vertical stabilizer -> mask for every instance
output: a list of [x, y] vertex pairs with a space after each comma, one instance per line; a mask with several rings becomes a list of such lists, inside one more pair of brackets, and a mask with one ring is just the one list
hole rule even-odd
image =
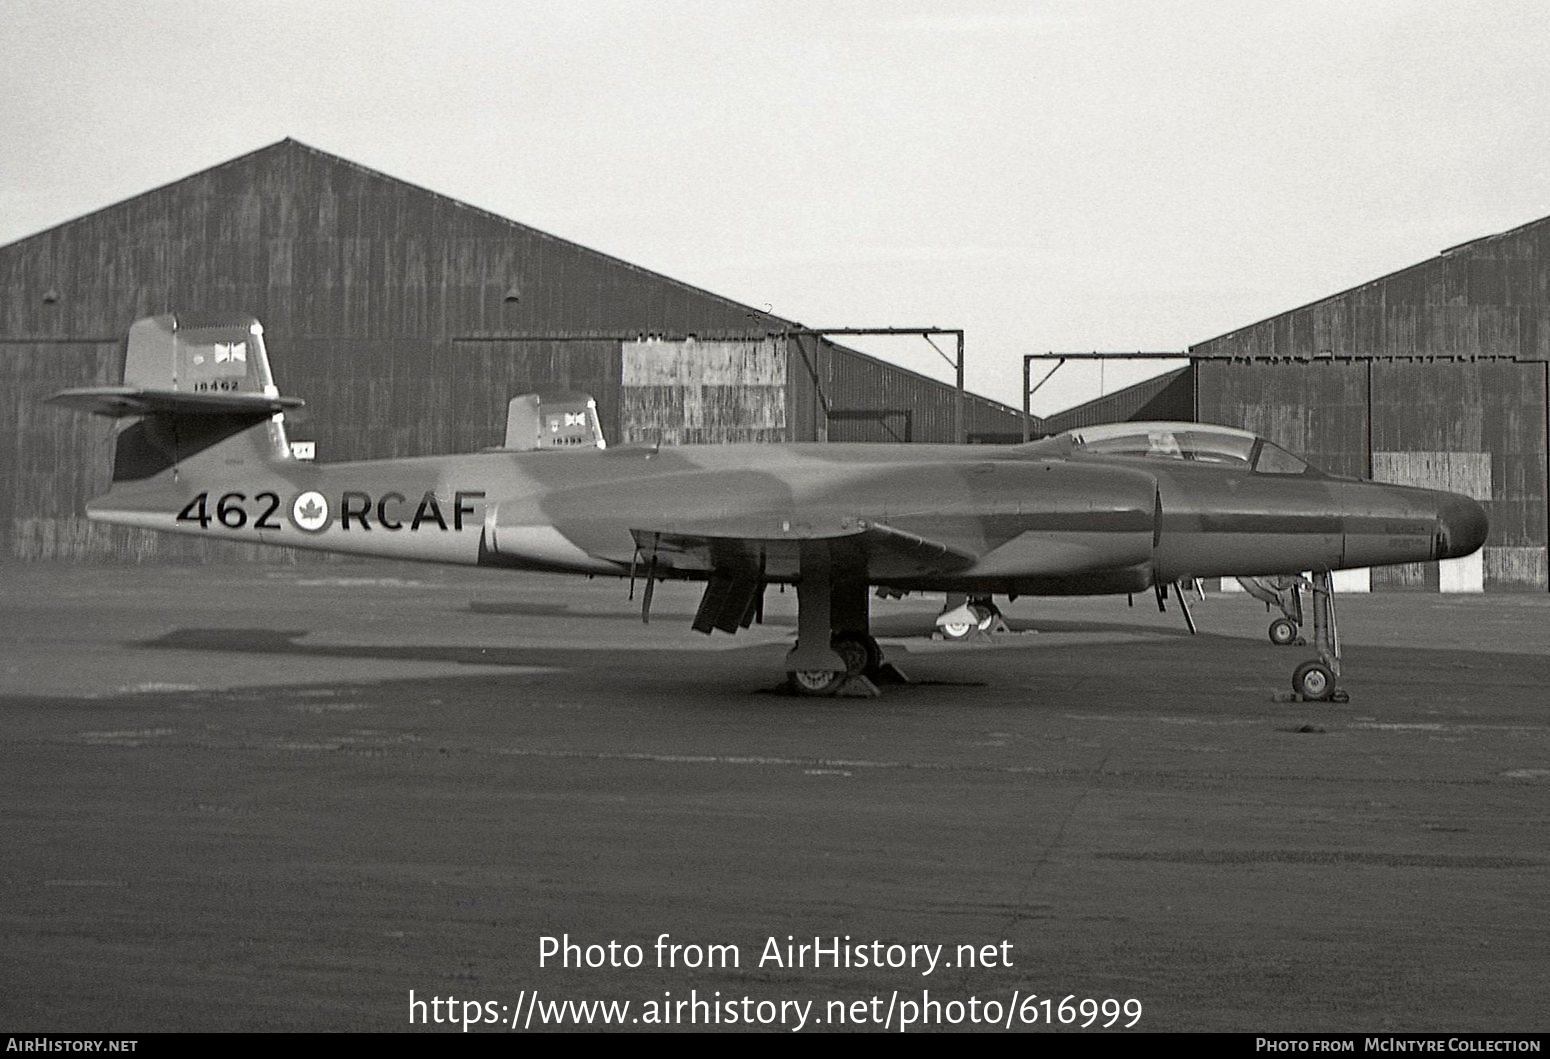
[[278, 394], [267, 358], [261, 323], [250, 317], [218, 317], [207, 314], [169, 314], [135, 321], [129, 331], [123, 379], [125, 387], [190, 394], [254, 394], [277, 398]]
[[606, 448], [594, 400], [589, 394], [574, 391], [546, 390], [522, 395], [509, 401], [504, 448], [508, 450], [525, 451], [556, 448]]

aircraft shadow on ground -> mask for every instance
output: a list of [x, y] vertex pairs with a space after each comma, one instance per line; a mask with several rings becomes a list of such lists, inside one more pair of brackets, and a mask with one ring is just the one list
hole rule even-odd
[[[157, 637], [125, 644], [135, 649], [184, 650], [326, 658], [371, 659], [499, 666], [570, 665], [595, 664], [600, 654], [612, 659], [657, 658], [682, 653], [709, 660], [750, 651], [783, 650], [785, 643], [750, 643], [715, 652], [620, 646], [508, 646], [385, 644], [360, 645], [299, 642], [311, 632], [305, 629], [238, 628], [176, 629]], [[1113, 651], [1116, 645], [1087, 642], [1061, 644], [1054, 638], [1062, 633], [1133, 633], [1199, 642], [1223, 640], [1241, 642], [1240, 638], [1204, 633], [1191, 639], [1187, 633], [1145, 626], [1123, 626], [1081, 622], [1047, 623], [1023, 633], [1015, 631], [990, 641], [991, 645], [1015, 643], [1029, 632], [1051, 632], [1047, 646], [1064, 651]], [[911, 654], [911, 643], [897, 644], [897, 639], [928, 641], [919, 631], [918, 623], [897, 623], [913, 635], [899, 636], [886, 626], [873, 625], [879, 635], [895, 641], [889, 651]], [[977, 644], [963, 644], [963, 657], [975, 656]], [[1150, 645], [1170, 651], [1175, 647], [1163, 642]], [[1127, 644], [1129, 650], [1143, 645]]]
[[[659, 658], [673, 649], [597, 645], [584, 647], [378, 644], [374, 645], [311, 644], [298, 642], [311, 633], [304, 629], [240, 628], [175, 629], [161, 636], [127, 644], [138, 649], [182, 650], [396, 661], [412, 661], [478, 665], [514, 666], [595, 664], [599, 654], [622, 660], [635, 657]], [[1086, 622], [1044, 622], [1031, 631], [1052, 633], [1126, 633], [1150, 636], [1188, 636], [1183, 630]], [[899, 639], [930, 642], [921, 622], [908, 616], [895, 616], [872, 624], [875, 635], [895, 641], [889, 651], [910, 654], [910, 643], [898, 644]], [[785, 643], [733, 645], [721, 652], [689, 652], [706, 658], [749, 650], [783, 649]], [[1016, 630], [999, 638], [1002, 644], [1017, 642], [1021, 634]], [[1049, 647], [1077, 647], [1076, 643], [1064, 646], [1051, 640]], [[1220, 635], [1203, 633], [1201, 638], [1218, 639]], [[966, 654], [978, 645], [965, 644]], [[574, 617], [591, 618], [595, 615], [578, 614]]]
[[[622, 599], [617, 610], [602, 611], [589, 609], [577, 609], [562, 603], [537, 603], [517, 601], [472, 600], [467, 608], [470, 613], [487, 616], [533, 618], [560, 618], [570, 620], [640, 623], [642, 616], [642, 602], [638, 593], [635, 599]], [[650, 613], [651, 624], [675, 625], [687, 628], [695, 618], [695, 612], [676, 609], [655, 608]], [[796, 617], [789, 614], [770, 614], [758, 621], [763, 626], [796, 629]], [[914, 619], [914, 630], [930, 629], [931, 619]]]
[[[583, 672], [605, 683], [616, 682], [621, 674], [639, 673], [651, 668], [681, 674], [682, 661], [664, 665], [664, 659], [681, 659], [687, 654], [708, 668], [746, 670], [745, 650], [784, 652], [785, 643], [750, 644], [745, 648], [714, 652], [608, 647], [511, 647], [305, 644], [299, 642], [309, 631], [250, 628], [178, 629], [157, 638], [126, 644], [137, 649], [271, 655], [300, 658], [428, 662], [448, 664], [566, 671], [573, 676]], [[925, 679], [909, 681], [912, 685], [928, 687], [983, 686], [981, 680]], [[746, 688], [752, 694], [786, 694], [784, 684]], [[599, 655], [607, 656], [607, 665], [599, 665]]]
[[[625, 602], [617, 611], [578, 610], [565, 604], [554, 604], [515, 602], [471, 601], [468, 608], [470, 613], [484, 616], [534, 618], [561, 618], [569, 620], [641, 623], [640, 599]], [[676, 625], [687, 627], [694, 619], [694, 612], [661, 610], [654, 609], [650, 614], [652, 624]], [[761, 624], [795, 627], [794, 618], [770, 616]]]
[[[524, 667], [559, 664], [553, 660], [560, 655], [595, 655], [599, 649], [454, 646], [391, 644], [369, 645], [307, 644], [297, 642], [310, 634], [310, 630], [286, 630], [255, 628], [224, 628], [220, 629], [178, 629], [156, 638], [128, 644], [139, 649], [185, 650], [326, 658], [365, 659]], [[621, 655], [647, 653], [627, 650], [616, 652]]]
[[[614, 613], [575, 609], [566, 604], [473, 600], [468, 607], [470, 613], [493, 617], [556, 618], [581, 621], [641, 622], [638, 600]], [[1157, 622], [1115, 621], [1050, 621], [1013, 618], [1008, 622], [1014, 632], [1083, 633], [1120, 633], [1153, 636], [1189, 636], [1180, 619], [1165, 620], [1170, 616], [1160, 615]], [[894, 638], [928, 637], [934, 625], [934, 616], [923, 613], [910, 614], [872, 615], [871, 630], [875, 636]], [[695, 616], [690, 612], [653, 610], [651, 624], [688, 627]], [[759, 624], [769, 628], [796, 629], [795, 615], [767, 615]], [[1201, 636], [1233, 636], [1201, 629]]]
[[[301, 642], [311, 630], [245, 627], [177, 629], [151, 639], [127, 642], [126, 646], [136, 649], [280, 656], [302, 658], [420, 662], [480, 666], [539, 667], [612, 674], [636, 672], [659, 665], [665, 658], [695, 659], [694, 665], [715, 668], [748, 666], [747, 651], [781, 653], [787, 649], [787, 641], [731, 645], [719, 651], [683, 650], [656, 647], [536, 645], [531, 647], [415, 644], [385, 644], [357, 645]], [[901, 659], [911, 655], [910, 644], [899, 644], [891, 632], [879, 628], [878, 633], [893, 640], [889, 647], [890, 658]], [[974, 644], [965, 644], [961, 653], [951, 651], [947, 657], [962, 660], [986, 657]], [[898, 625], [923, 644], [928, 642], [918, 623], [899, 620]], [[1114, 631], [1114, 627], [1068, 623], [1071, 628]], [[1089, 645], [1060, 645], [1050, 641], [1049, 646], [1075, 648]], [[1002, 643], [1015, 642], [1016, 633], [1002, 638]]]
[[[754, 643], [718, 651], [595, 645], [492, 646], [416, 644], [349, 645], [300, 643], [310, 630], [261, 628], [176, 629], [158, 637], [124, 645], [136, 649], [260, 655], [294, 658], [365, 660], [561, 670], [584, 682], [616, 683], [623, 675], [653, 673], [693, 682], [707, 671], [740, 671], [760, 680], [749, 651], [777, 657], [786, 649], [785, 641]], [[1006, 676], [1006, 666], [1029, 667], [1050, 679], [1073, 668], [1110, 673], [1119, 657], [1144, 682], [1184, 664], [1200, 672], [1228, 673], [1247, 664], [1278, 688], [1282, 682], [1282, 668], [1310, 654], [1311, 648], [1278, 648], [1240, 636], [1204, 633], [1192, 638], [1185, 630], [1084, 622], [1039, 623], [1037, 630], [1052, 633], [1141, 632], [1146, 638], [1124, 643], [1084, 641], [1060, 643], [1057, 635], [1023, 638], [1040, 646], [1043, 665], [1018, 651], [978, 650], [967, 644], [962, 650], [913, 655], [909, 643], [890, 645], [889, 652], [921, 684], [978, 682], [987, 670]], [[1372, 686], [1425, 688], [1456, 685], [1477, 695], [1492, 688], [1506, 693], [1550, 684], [1550, 658], [1502, 652], [1366, 645], [1347, 651], [1348, 678]], [[918, 623], [900, 615], [874, 627], [884, 638], [897, 620], [924, 644]], [[307, 682], [306, 674], [297, 673], [297, 683]], [[703, 672], [691, 677], [689, 667]]]

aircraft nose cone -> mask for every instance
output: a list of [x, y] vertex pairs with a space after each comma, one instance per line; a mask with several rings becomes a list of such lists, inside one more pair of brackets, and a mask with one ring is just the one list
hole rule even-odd
[[1441, 503], [1438, 514], [1438, 559], [1462, 557], [1471, 554], [1481, 547], [1485, 541], [1489, 530], [1488, 516], [1482, 506], [1468, 497], [1452, 495]]

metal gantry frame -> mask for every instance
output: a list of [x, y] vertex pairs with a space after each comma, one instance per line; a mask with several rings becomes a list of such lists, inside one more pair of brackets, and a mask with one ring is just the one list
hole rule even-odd
[[[1096, 351], [1076, 352], [1052, 352], [1023, 354], [1022, 409], [1022, 429], [1024, 442], [1031, 440], [1031, 401], [1034, 394], [1069, 360], [1190, 360], [1189, 351], [1155, 351], [1111, 352]], [[1032, 363], [1036, 360], [1055, 360], [1056, 362], [1036, 384], [1032, 384]]]
[[[875, 328], [837, 327], [827, 328], [802, 327], [788, 329], [780, 333], [789, 336], [811, 335], [820, 338], [835, 336], [872, 336], [919, 335], [955, 370], [955, 400], [954, 417], [956, 442], [964, 445], [967, 441], [967, 427], [965, 413], [965, 373], [964, 362], [965, 330], [934, 327], [893, 327]], [[955, 337], [955, 354], [951, 357], [931, 339], [935, 335], [949, 335]]]

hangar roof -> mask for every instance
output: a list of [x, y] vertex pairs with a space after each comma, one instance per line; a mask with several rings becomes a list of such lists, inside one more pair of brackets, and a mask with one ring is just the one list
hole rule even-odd
[[[752, 331], [772, 335], [806, 331], [806, 325], [756, 308], [530, 226], [290, 138], [285, 139], [42, 230], [0, 247], [0, 253], [26, 250], [27, 244], [59, 235], [61, 231], [193, 179], [269, 157], [292, 155], [321, 161], [328, 165], [347, 168], [372, 180], [411, 190], [437, 205], [506, 228], [524, 238], [537, 240], [590, 258], [613, 269], [625, 270], [659, 285], [683, 291], [698, 300], [719, 304], [741, 319], [750, 320], [750, 327], [735, 334], [707, 329], [694, 329], [695, 338], [749, 338]], [[971, 425], [984, 419], [1021, 421], [1022, 411], [981, 395], [966, 392], [967, 415]], [[826, 343], [848, 357], [933, 386], [951, 389], [951, 385], [825, 338]], [[569, 329], [565, 335], [570, 338], [637, 338], [641, 335]]]
[[1545, 361], [1550, 353], [1550, 216], [1444, 249], [1437, 256], [1191, 346], [1188, 354], [1194, 360], [1479, 360]]

